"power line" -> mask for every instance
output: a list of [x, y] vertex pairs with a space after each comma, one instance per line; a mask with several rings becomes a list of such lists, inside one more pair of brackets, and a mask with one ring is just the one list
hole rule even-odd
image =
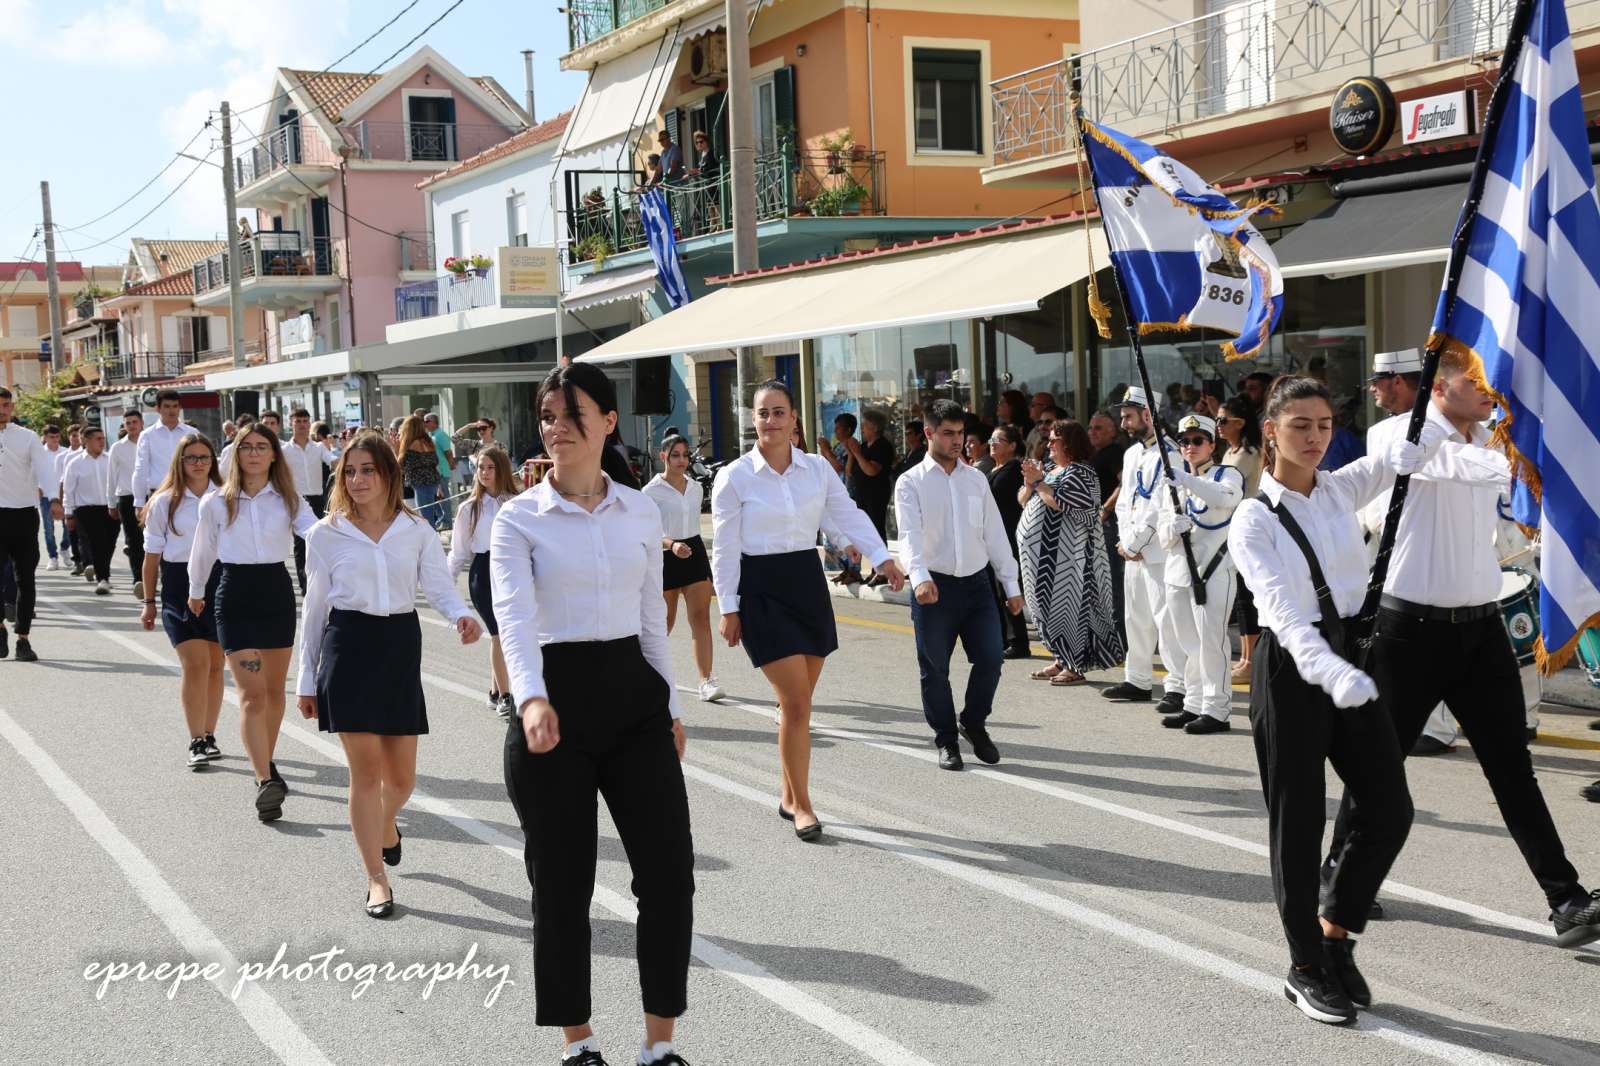
[[122, 230], [110, 237], [84, 246], [85, 251], [115, 242], [147, 219], [174, 197], [202, 168], [210, 162], [210, 155], [216, 153], [214, 148], [206, 157], [198, 161], [193, 169], [157, 203], [148, 211]]
[[[319, 78], [332, 72], [334, 67], [359, 51], [415, 7], [421, 0], [413, 0], [357, 45], [339, 57], [330, 62], [325, 68], [295, 85], [296, 88], [303, 88]], [[244, 108], [235, 110], [235, 115], [247, 113], [269, 105], [277, 98], [275, 96], [257, 104]]]
[[[31, 266], [38, 265], [38, 261], [32, 257], [33, 248], [39, 237], [40, 229], [36, 226], [32, 236], [24, 250], [18, 258], [18, 262], [24, 266]], [[10, 298], [20, 286], [21, 280], [21, 271], [20, 266], [17, 275], [10, 287], [3, 296], [0, 296], [0, 304]]]
[[56, 223], [56, 231], [66, 230], [74, 232], [82, 232], [115, 213], [138, 197], [168, 171], [211, 126], [211, 119], [208, 115], [207, 120], [189, 141], [172, 156], [163, 168], [126, 199], [111, 209], [94, 219], [76, 226], [65, 226]]

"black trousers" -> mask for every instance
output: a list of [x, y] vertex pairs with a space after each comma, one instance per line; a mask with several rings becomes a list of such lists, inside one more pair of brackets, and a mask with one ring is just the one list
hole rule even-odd
[[[1402, 754], [1411, 751], [1434, 707], [1442, 700], [1460, 723], [1492, 791], [1505, 824], [1553, 908], [1586, 894], [1561, 840], [1535, 776], [1525, 734], [1525, 702], [1518, 665], [1500, 613], [1464, 624], [1418, 619], [1381, 608], [1369, 671], [1380, 689], [1380, 703], [1392, 719]], [[1367, 822], [1363, 804], [1347, 792], [1334, 826], [1334, 849]]]
[[1001, 642], [1003, 647], [1027, 652], [1030, 647], [1026, 613], [1012, 614], [1007, 605], [1007, 598], [1003, 587], [991, 568], [988, 571], [992, 588], [1000, 615]]
[[[304, 596], [306, 586], [305, 565], [305, 541], [299, 536], [295, 534], [293, 550], [297, 577], [300, 590]], [[318, 519], [325, 517], [325, 498], [321, 495], [303, 497], [304, 502], [309, 505]]]
[[[1337, 709], [1325, 691], [1304, 681], [1290, 656], [1270, 630], [1264, 629], [1252, 661], [1250, 716], [1269, 820], [1269, 845], [1274, 894], [1295, 965], [1326, 966], [1318, 911], [1331, 922], [1359, 934], [1380, 886], [1408, 836], [1414, 813], [1392, 720], [1377, 702], [1351, 709]], [[1328, 885], [1321, 885], [1321, 844], [1326, 821], [1325, 761], [1330, 763], [1368, 815], [1346, 837]]]
[[84, 564], [92, 566], [96, 581], [110, 581], [110, 562], [114, 548], [117, 524], [110, 516], [108, 507], [102, 506], [86, 506], [75, 509], [72, 515], [75, 521], [77, 543], [82, 547]]
[[1110, 568], [1113, 598], [1113, 615], [1118, 633], [1126, 647], [1126, 618], [1124, 573], [1125, 561], [1116, 549], [1120, 534], [1118, 521], [1114, 513], [1102, 522], [1102, 532]]
[[597, 797], [603, 795], [633, 872], [632, 890], [638, 902], [636, 945], [644, 1012], [663, 1017], [679, 1017], [687, 1008], [687, 978], [692, 934], [693, 852], [686, 788], [672, 738], [667, 684], [644, 658], [637, 639], [548, 645], [542, 651], [549, 699], [560, 719], [560, 742], [549, 753], [529, 754], [519, 719], [512, 718], [504, 746], [505, 783], [525, 836], [525, 864], [533, 891], [536, 1025], [577, 1027], [590, 1021], [590, 909], [597, 863]]
[[37, 506], [24, 508], [0, 508], [0, 559], [8, 560], [12, 563], [17, 590], [17, 612], [16, 631], [19, 637], [29, 634], [36, 607], [35, 575], [39, 560], [40, 513]]
[[142, 568], [144, 553], [143, 529], [131, 495], [118, 496], [117, 504], [124, 545], [123, 551], [128, 560], [132, 579], [136, 582], [142, 580]]

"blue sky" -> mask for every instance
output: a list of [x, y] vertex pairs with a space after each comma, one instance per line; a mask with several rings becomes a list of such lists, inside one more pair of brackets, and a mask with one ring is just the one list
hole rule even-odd
[[[121, 264], [131, 237], [212, 238], [221, 236], [225, 215], [219, 171], [205, 165], [173, 193], [197, 164], [181, 158], [144, 192], [106, 218], [100, 218], [154, 176], [195, 133], [223, 98], [239, 109], [265, 100], [275, 67], [322, 69], [401, 11], [411, 0], [102, 0], [66, 5], [47, 0], [0, 0], [0, 63], [14, 94], [4, 125], [7, 142], [0, 171], [0, 260], [20, 259], [40, 219], [39, 181], [49, 180], [56, 226], [82, 229], [58, 233], [57, 256], [93, 264]], [[385, 69], [425, 42], [469, 75], [491, 75], [520, 100], [524, 82], [521, 49], [534, 48], [536, 107], [541, 120], [574, 105], [586, 76], [558, 70], [567, 35], [556, 0], [466, 0]], [[337, 68], [367, 72], [448, 9], [455, 0], [418, 0], [415, 7]], [[110, 239], [171, 193], [173, 198], [126, 234]], [[218, 142], [208, 131], [190, 151], [202, 156]], [[35, 241], [29, 257], [43, 259], [42, 246]]]

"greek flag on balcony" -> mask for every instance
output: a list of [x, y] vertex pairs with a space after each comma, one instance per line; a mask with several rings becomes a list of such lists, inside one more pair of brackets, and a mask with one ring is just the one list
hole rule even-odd
[[[1238, 339], [1223, 346], [1228, 359], [1252, 357], [1260, 352], [1278, 321], [1283, 305], [1283, 279], [1274, 254], [1250, 219], [1272, 209], [1263, 203], [1240, 207], [1188, 167], [1137, 138], [1084, 121], [1084, 138], [1105, 233], [1132, 315], [1138, 320], [1140, 333], [1205, 328], [1230, 333]], [[1101, 333], [1109, 337], [1109, 321], [1101, 320]]]
[[1497, 96], [1504, 94], [1504, 108], [1486, 130], [1477, 161], [1483, 180], [1481, 200], [1464, 206], [1460, 226], [1468, 228], [1458, 282], [1454, 301], [1442, 293], [1430, 341], [1466, 357], [1471, 373], [1491, 391], [1502, 413], [1493, 440], [1506, 447], [1514, 474], [1512, 512], [1521, 525], [1541, 528], [1541, 639], [1535, 650], [1542, 670], [1556, 670], [1570, 658], [1585, 628], [1600, 625], [1600, 348], [1600, 212], [1572, 43], [1562, 0], [1524, 0], [1531, 3], [1525, 37], [1509, 42]]
[[639, 196], [640, 217], [656, 267], [659, 282], [671, 308], [675, 309], [690, 302], [691, 296], [683, 272], [670, 211], [664, 191], [659, 188], [651, 188]]

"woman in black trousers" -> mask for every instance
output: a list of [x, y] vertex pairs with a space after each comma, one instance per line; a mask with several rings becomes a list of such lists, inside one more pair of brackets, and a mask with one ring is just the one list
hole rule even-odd
[[579, 364], [554, 369], [538, 391], [535, 407], [552, 470], [538, 485], [503, 505], [495, 519], [489, 550], [493, 603], [519, 720], [511, 724], [505, 744], [505, 782], [526, 838], [525, 859], [534, 899], [536, 1024], [563, 1028], [564, 1061], [575, 1066], [603, 1066], [591, 1021], [589, 916], [597, 861], [596, 799], [604, 797], [631, 865], [638, 906], [637, 948], [646, 1033], [640, 1063], [685, 1066], [672, 1044], [676, 1020], [686, 1009], [694, 882], [688, 802], [680, 762], [686, 744], [672, 681], [662, 584], [662, 520], [655, 504], [641, 492], [618, 484], [602, 471], [602, 453], [618, 419], [614, 385], [595, 367]]

